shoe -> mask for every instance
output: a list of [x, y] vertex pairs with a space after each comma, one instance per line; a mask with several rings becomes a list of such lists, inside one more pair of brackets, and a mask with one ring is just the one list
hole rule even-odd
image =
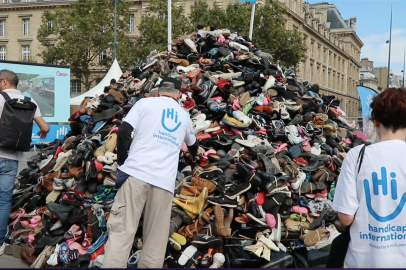
[[229, 198], [230, 199], [236, 199], [237, 196], [245, 192], [251, 188], [251, 183], [250, 185], [249, 181], [239, 182], [235, 181], [225, 192], [225, 197]]
[[334, 239], [341, 234], [341, 233], [337, 231], [336, 227], [332, 224], [325, 228], [330, 232], [330, 233], [328, 237], [320, 241], [315, 244], [316, 249], [321, 249], [327, 246], [331, 245]]
[[223, 244], [223, 240], [221, 237], [217, 237], [206, 235], [198, 234], [194, 236], [191, 242], [192, 245], [199, 249], [204, 249], [221, 247]]
[[208, 198], [208, 202], [214, 205], [218, 205], [223, 207], [227, 207], [234, 208], [238, 206], [238, 202], [236, 198], [236, 197], [233, 199], [228, 198], [227, 196], [222, 196], [218, 197], [210, 197]]
[[249, 124], [247, 124], [243, 123], [232, 117], [230, 117], [226, 114], [225, 114], [221, 121], [225, 124], [229, 126], [234, 127], [240, 129], [248, 128], [249, 126]]
[[208, 191], [207, 187], [204, 187], [199, 196], [193, 199], [189, 199], [175, 198], [174, 197], [173, 202], [183, 208], [190, 217], [192, 218], [197, 215], [201, 214], [205, 208], [207, 204]]

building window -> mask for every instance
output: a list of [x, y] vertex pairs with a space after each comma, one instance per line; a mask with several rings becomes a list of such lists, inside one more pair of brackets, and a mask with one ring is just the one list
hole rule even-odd
[[23, 35], [29, 35], [30, 19], [23, 19]]
[[3, 0], [2, 3], [10, 3], [10, 0]]
[[293, 11], [296, 12], [297, 4], [297, 0], [293, 0]]
[[30, 58], [30, 46], [28, 45], [23, 45], [22, 48], [22, 60], [29, 60]]
[[71, 90], [71, 94], [77, 94], [81, 93], [81, 81], [79, 80], [71, 80], [70, 85]]
[[98, 56], [98, 60], [99, 64], [102, 64], [103, 62], [103, 60], [105, 60], [107, 56], [107, 55], [106, 51], [101, 52]]
[[6, 46], [0, 46], [0, 60], [6, 60]]
[[135, 29], [134, 28], [134, 14], [131, 14], [129, 20], [129, 33], [133, 33]]
[[6, 21], [4, 20], [0, 20], [0, 36], [5, 36], [6, 34]]
[[53, 30], [53, 21], [52, 20], [48, 20], [47, 25], [48, 27], [48, 31], [52, 32]]

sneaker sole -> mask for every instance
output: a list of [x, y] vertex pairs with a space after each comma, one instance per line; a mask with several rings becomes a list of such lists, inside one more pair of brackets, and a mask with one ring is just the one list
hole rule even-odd
[[208, 199], [208, 203], [209, 202], [214, 205], [218, 205], [224, 207], [236, 208], [238, 205], [226, 204], [217, 203], [212, 201]]

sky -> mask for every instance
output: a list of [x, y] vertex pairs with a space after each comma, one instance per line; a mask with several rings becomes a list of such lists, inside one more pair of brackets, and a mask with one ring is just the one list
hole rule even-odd
[[[406, 0], [329, 0], [331, 1], [324, 0], [325, 1], [336, 5], [344, 19], [348, 19], [351, 17], [357, 17], [356, 30], [357, 34], [365, 45], [361, 49], [361, 58], [367, 57], [369, 60], [374, 61], [374, 67], [388, 66], [389, 45], [385, 42], [389, 39], [390, 27], [391, 5], [393, 9], [392, 36], [391, 57], [390, 63], [392, 72], [397, 75], [402, 75], [401, 70], [403, 70], [404, 56], [404, 51], [406, 47]], [[307, 0], [310, 4], [324, 2], [321, 0]]]

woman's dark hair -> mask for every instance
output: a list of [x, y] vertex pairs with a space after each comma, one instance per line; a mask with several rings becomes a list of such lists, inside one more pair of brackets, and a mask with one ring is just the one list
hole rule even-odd
[[112, 78], [114, 79], [111, 79], [110, 84], [115, 84], [116, 83], [116, 79]]
[[399, 129], [406, 128], [406, 88], [388, 88], [378, 95], [373, 98], [373, 102], [370, 104], [372, 110], [371, 115], [373, 120], [376, 120], [382, 124], [385, 128], [389, 128], [394, 132]]
[[104, 89], [104, 93], [108, 93], [110, 89], [110, 86], [105, 86]]

